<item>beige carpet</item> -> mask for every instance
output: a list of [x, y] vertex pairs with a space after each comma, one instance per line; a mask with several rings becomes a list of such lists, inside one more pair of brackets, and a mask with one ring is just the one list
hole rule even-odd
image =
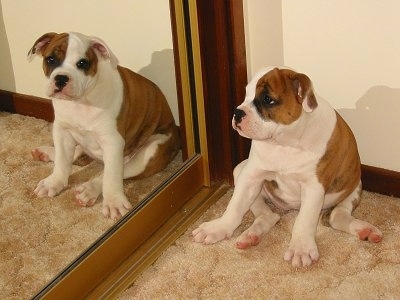
[[[364, 192], [362, 202], [354, 214], [376, 225], [384, 232], [384, 238], [381, 243], [376, 244], [360, 241], [353, 236], [319, 225], [317, 233], [317, 242], [320, 253], [320, 261], [307, 269], [296, 270], [283, 260], [283, 254], [289, 242], [292, 227], [297, 213], [292, 211], [283, 216], [276, 226], [266, 235], [258, 246], [245, 250], [235, 249], [235, 238], [207, 246], [192, 242], [191, 231], [204, 221], [212, 219], [222, 214], [232, 194], [231, 190], [214, 205], [147, 270], [140, 276], [132, 286], [120, 295], [119, 300], [132, 299], [352, 299], [400, 299], [400, 199]], [[243, 225], [234, 233], [236, 237], [249, 225], [252, 217], [248, 214]]]
[[[71, 188], [66, 190], [55, 198], [38, 198], [32, 193], [39, 181], [51, 173], [53, 163], [46, 163], [33, 160], [29, 151], [38, 146], [51, 144], [51, 125], [43, 120], [0, 112], [0, 273], [0, 299], [29, 299], [51, 279], [56, 275], [112, 225], [112, 221], [104, 218], [101, 212], [101, 200], [92, 207], [84, 208], [76, 206], [73, 201], [73, 193]], [[133, 205], [139, 201], [158, 185], [180, 167], [182, 159], [179, 154], [166, 170], [150, 178], [139, 180], [126, 180], [124, 185], [126, 194]], [[93, 175], [101, 171], [102, 167], [98, 162], [92, 162], [85, 166], [74, 166], [70, 182], [71, 187], [89, 179]]]

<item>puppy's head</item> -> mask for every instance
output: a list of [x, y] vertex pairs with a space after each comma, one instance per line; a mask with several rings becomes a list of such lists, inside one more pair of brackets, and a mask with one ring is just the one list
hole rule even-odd
[[277, 134], [289, 126], [295, 126], [295, 122], [301, 118], [303, 114], [312, 112], [318, 105], [312, 88], [312, 84], [310, 80], [306, 75], [288, 69], [270, 68], [262, 70], [256, 74], [246, 87], [246, 96], [244, 101], [235, 111], [232, 121], [232, 126], [241, 135], [248, 138], [258, 140], [263, 140], [272, 138]]
[[49, 32], [38, 38], [28, 53], [28, 60], [31, 61], [35, 55], [43, 56], [43, 69], [45, 76], [49, 79], [46, 93], [49, 97], [69, 100], [80, 99], [89, 90], [94, 86], [97, 76], [99, 63], [107, 62], [110, 63], [112, 68], [116, 68], [118, 64], [118, 60], [105, 43], [100, 39], [96, 37], [89, 37], [79, 33], [58, 33]]

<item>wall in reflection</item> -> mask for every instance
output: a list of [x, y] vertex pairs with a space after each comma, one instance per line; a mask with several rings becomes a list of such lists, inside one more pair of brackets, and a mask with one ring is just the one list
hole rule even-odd
[[41, 70], [41, 59], [35, 59], [30, 65], [26, 59], [27, 53], [36, 39], [44, 33], [51, 31], [58, 32], [64, 32], [75, 31], [90, 35], [98, 36], [104, 40], [119, 59], [120, 64], [146, 76], [157, 84], [164, 92], [174, 113], [175, 120], [179, 123], [178, 116], [173, 58], [169, 2], [164, 0], [141, 1], [123, 0], [114, 1], [110, 0], [101, 0], [97, 1], [83, 0], [59, 1], [48, 0], [36, 1], [26, 1], [1, 0], [4, 25], [0, 24], [2, 35], [8, 42], [9, 50], [8, 57], [10, 57], [13, 68], [8, 70], [8, 74], [3, 74], [9, 78], [14, 78], [16, 92], [45, 98], [45, 78]]

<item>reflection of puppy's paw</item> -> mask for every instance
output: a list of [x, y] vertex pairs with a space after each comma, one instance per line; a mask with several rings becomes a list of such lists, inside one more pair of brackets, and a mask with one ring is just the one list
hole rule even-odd
[[48, 196], [49, 197], [53, 197], [60, 193], [67, 185], [64, 181], [57, 178], [53, 175], [51, 175], [46, 178], [40, 181], [34, 191], [35, 194], [39, 197], [44, 197]]
[[101, 192], [101, 184], [97, 184], [94, 182], [88, 181], [79, 186], [75, 188], [74, 192], [75, 198], [75, 203], [79, 206], [85, 207], [92, 206], [94, 205], [99, 196]]
[[32, 156], [34, 160], [47, 162], [49, 161], [53, 161], [54, 159], [54, 147], [41, 146], [41, 147], [36, 148], [31, 151]]
[[192, 234], [195, 242], [206, 244], [211, 244], [215, 243], [224, 239], [229, 239], [232, 235], [235, 228], [232, 229], [232, 226], [226, 223], [224, 219], [219, 218], [214, 220], [201, 224], [197, 229], [193, 230]]
[[104, 196], [102, 212], [104, 216], [111, 219], [116, 220], [127, 213], [132, 207], [132, 206], [125, 195], [123, 194], [119, 194], [121, 195], [116, 195], [105, 197]]
[[292, 266], [297, 267], [305, 267], [309, 266], [314, 262], [318, 260], [319, 254], [317, 246], [314, 240], [310, 239], [308, 242], [304, 239], [296, 241], [292, 240], [290, 243], [289, 249], [285, 252], [284, 256], [284, 260], [289, 262], [291, 261]]

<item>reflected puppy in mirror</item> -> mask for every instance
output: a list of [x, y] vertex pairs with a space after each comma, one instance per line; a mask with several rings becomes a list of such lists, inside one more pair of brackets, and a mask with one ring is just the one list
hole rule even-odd
[[29, 60], [38, 55], [43, 57], [43, 72], [48, 79], [47, 88], [47, 96], [51, 98], [55, 115], [53, 130], [54, 147], [42, 147], [32, 150], [33, 157], [38, 160], [54, 161], [53, 173], [39, 182], [34, 192], [39, 197], [53, 197], [67, 187], [73, 161], [83, 153], [104, 163], [104, 170], [102, 175], [82, 184], [75, 189], [75, 202], [81, 206], [92, 206], [102, 192], [103, 198], [102, 211], [105, 217], [117, 219], [123, 215], [132, 207], [123, 190], [123, 178], [150, 176], [162, 170], [175, 157], [180, 147], [179, 131], [167, 102], [162, 92], [153, 82], [126, 68], [119, 66], [117, 59], [105, 42], [99, 38], [76, 33], [58, 33], [49, 32], [38, 38], [28, 53]]
[[299, 212], [293, 227], [291, 240], [287, 250], [284, 254], [284, 259], [296, 267], [305, 267], [310, 265], [320, 257], [316, 242], [316, 229], [322, 212], [323, 219], [332, 227], [352, 234], [363, 240], [378, 242], [382, 239], [382, 234], [375, 226], [353, 217], [352, 212], [360, 202], [361, 184], [361, 175], [360, 160], [355, 138], [349, 127], [336, 111], [326, 102], [316, 98], [309, 77], [286, 68], [265, 68], [256, 74], [246, 87], [246, 95], [243, 103], [235, 110], [232, 122], [233, 128], [242, 136], [252, 140], [249, 157], [235, 168], [234, 173], [235, 188], [231, 199], [223, 216], [212, 221], [203, 223], [193, 231], [194, 241], [209, 244], [231, 237], [235, 229], [241, 224], [244, 214], [250, 209], [255, 217], [254, 223], [237, 238], [236, 247], [243, 249], [258, 244], [263, 234], [267, 233], [278, 221], [280, 216], [272, 211], [264, 200], [268, 199], [281, 209], [288, 210], [297, 209]]

